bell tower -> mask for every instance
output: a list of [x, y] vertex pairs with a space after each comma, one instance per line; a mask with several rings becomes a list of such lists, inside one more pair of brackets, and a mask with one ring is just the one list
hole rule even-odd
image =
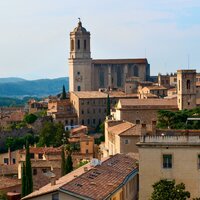
[[196, 106], [196, 70], [177, 70], [177, 102], [179, 110], [190, 109], [195, 108]]
[[92, 83], [91, 79], [92, 71], [92, 62], [90, 48], [90, 32], [89, 32], [83, 27], [79, 17], [79, 21], [77, 27], [71, 32], [70, 33], [70, 47], [69, 68], [69, 80], [70, 84], [69, 87], [69, 91], [91, 91], [92, 89]]

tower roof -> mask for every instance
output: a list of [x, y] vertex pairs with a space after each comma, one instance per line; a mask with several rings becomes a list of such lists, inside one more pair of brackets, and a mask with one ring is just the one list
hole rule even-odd
[[79, 21], [77, 27], [74, 28], [73, 32], [87, 32], [87, 31], [83, 26], [82, 28], [82, 23], [79, 17]]

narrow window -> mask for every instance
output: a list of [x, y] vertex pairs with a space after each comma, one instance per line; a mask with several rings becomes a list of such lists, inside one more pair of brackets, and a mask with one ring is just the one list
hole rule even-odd
[[74, 40], [72, 38], [71, 43], [71, 51], [75, 50], [74, 49]]
[[140, 120], [136, 120], [136, 124], [140, 124]]
[[77, 48], [80, 49], [80, 40], [78, 38], [77, 44]]
[[88, 124], [89, 126], [90, 124], [90, 119], [87, 120]]
[[88, 154], [88, 149], [86, 149], [86, 154]]
[[34, 159], [34, 153], [30, 153], [30, 158], [33, 159]]
[[172, 168], [172, 155], [170, 154], [167, 154], [163, 155], [163, 168]]
[[84, 120], [82, 120], [82, 125], [84, 125]]
[[93, 124], [97, 123], [96, 122], [95, 118], [94, 120], [93, 118]]
[[13, 158], [13, 164], [16, 164], [16, 160], [17, 159]]
[[187, 89], [190, 89], [190, 80], [187, 80]]
[[127, 140], [126, 138], [124, 141], [124, 144], [128, 144], [129, 142], [128, 138]]
[[84, 50], [86, 50], [86, 40], [84, 40]]
[[39, 159], [43, 159], [43, 154], [41, 153], [39, 153], [38, 156]]
[[197, 166], [199, 170], [200, 168], [200, 155], [199, 153], [198, 157]]
[[179, 79], [178, 86], [179, 92], [180, 90], [180, 81]]
[[81, 91], [81, 86], [78, 86], [77, 89], [79, 91]]

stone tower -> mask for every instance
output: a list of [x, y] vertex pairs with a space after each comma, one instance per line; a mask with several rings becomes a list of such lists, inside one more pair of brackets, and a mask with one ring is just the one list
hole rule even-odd
[[91, 91], [92, 89], [91, 74], [92, 76], [92, 62], [90, 48], [90, 32], [89, 32], [83, 27], [81, 22], [79, 18], [78, 26], [71, 32], [70, 33], [70, 47], [69, 68], [69, 83], [70, 83], [69, 87], [69, 91]]
[[195, 107], [196, 107], [196, 70], [177, 70], [177, 102], [179, 110], [187, 109], [191, 109]]

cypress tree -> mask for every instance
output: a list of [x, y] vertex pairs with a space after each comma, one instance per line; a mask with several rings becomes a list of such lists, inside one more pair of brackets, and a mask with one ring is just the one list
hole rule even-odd
[[61, 157], [61, 176], [64, 176], [66, 173], [66, 163], [65, 156], [64, 147], [62, 148]]
[[110, 98], [108, 93], [107, 100], [107, 110], [106, 114], [107, 112], [106, 116], [109, 116], [110, 114], [110, 108], [111, 110], [110, 102]]
[[21, 178], [22, 184], [22, 191], [21, 194], [23, 198], [26, 194], [26, 176], [25, 169], [25, 165], [23, 162], [22, 169], [22, 174]]
[[33, 190], [33, 185], [32, 170], [30, 157], [29, 146], [29, 144], [27, 140], [26, 151], [26, 162], [25, 166], [26, 182], [26, 195], [30, 194]]
[[66, 174], [72, 171], [73, 171], [73, 164], [71, 154], [68, 154], [66, 161]]
[[67, 98], [66, 93], [65, 86], [63, 85], [62, 98], [62, 99], [66, 99]]

